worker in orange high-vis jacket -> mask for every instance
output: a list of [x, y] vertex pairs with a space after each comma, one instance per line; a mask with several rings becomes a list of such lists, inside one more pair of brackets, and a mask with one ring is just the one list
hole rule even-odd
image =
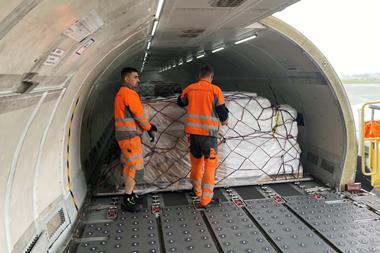
[[121, 70], [121, 76], [122, 84], [116, 95], [114, 101], [115, 136], [124, 157], [123, 169], [125, 188], [125, 195], [123, 200], [121, 206], [124, 211], [136, 212], [140, 210], [141, 198], [133, 192], [134, 187], [136, 183], [142, 180], [144, 173], [144, 164], [141, 139], [141, 134], [145, 131], [147, 131], [153, 143], [155, 137], [154, 134], [157, 130], [156, 126], [148, 122], [148, 120], [144, 114], [144, 110], [139, 96], [135, 89], [137, 88], [139, 81], [138, 69], [128, 67]]
[[212, 201], [215, 179], [215, 171], [218, 165], [217, 150], [217, 138], [220, 124], [227, 125], [228, 115], [228, 110], [225, 105], [223, 93], [220, 88], [212, 83], [214, 72], [212, 68], [208, 66], [200, 68], [199, 81], [191, 84], [186, 87], [178, 98], [177, 103], [183, 107], [187, 106], [187, 112], [185, 126], [185, 133], [189, 135], [190, 146], [191, 173], [190, 177], [193, 187], [194, 194], [199, 197], [201, 206], [205, 206]]

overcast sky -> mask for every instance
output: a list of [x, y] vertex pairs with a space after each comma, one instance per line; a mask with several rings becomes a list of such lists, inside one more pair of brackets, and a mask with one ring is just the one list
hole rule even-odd
[[274, 15], [282, 19], [300, 31], [316, 45], [328, 59], [339, 75], [365, 73], [380, 73], [380, 0], [301, 0], [278, 14]]

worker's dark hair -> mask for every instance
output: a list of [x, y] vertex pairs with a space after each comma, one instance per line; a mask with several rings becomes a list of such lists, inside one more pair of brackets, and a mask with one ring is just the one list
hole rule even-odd
[[121, 80], [124, 80], [124, 77], [129, 74], [135, 72], [139, 73], [137, 72], [139, 71], [135, 68], [131, 67], [126, 67], [122, 69], [121, 72]]
[[207, 65], [202, 67], [201, 68], [199, 73], [199, 77], [201, 78], [206, 77], [212, 74], [214, 74], [214, 72], [213, 68]]

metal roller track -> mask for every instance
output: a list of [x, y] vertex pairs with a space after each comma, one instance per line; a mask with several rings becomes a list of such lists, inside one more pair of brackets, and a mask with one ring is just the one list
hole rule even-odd
[[254, 200], [246, 201], [247, 205], [247, 209], [281, 250], [283, 253], [332, 253], [336, 251], [328, 245], [316, 234], [286, 208], [281, 204], [277, 204], [271, 199], [263, 199], [261, 200]]
[[110, 222], [91, 224], [86, 224], [81, 240], [83, 241], [78, 246], [77, 253], [89, 253], [93, 252], [100, 253], [125, 253], [127, 248], [129, 252], [143, 252], [156, 253], [161, 252], [159, 242], [159, 234], [155, 216], [149, 210], [145, 209], [144, 211], [136, 214], [130, 213], [120, 213], [118, 219]]
[[223, 203], [216, 206], [210, 207], [205, 211], [205, 215], [210, 224], [223, 251], [227, 253], [242, 252], [258, 252], [262, 253], [277, 252], [270, 244], [265, 237], [242, 209], [237, 207], [231, 203]]
[[[266, 187], [251, 186], [218, 190], [223, 203], [209, 205], [206, 209], [196, 210], [188, 193], [161, 193], [156, 196], [146, 195], [146, 204], [149, 208], [140, 213], [128, 213], [120, 212], [120, 198], [116, 197], [94, 198], [86, 207], [81, 216], [82, 233], [74, 239], [72, 252], [82, 253], [167, 252], [227, 253], [240, 252], [323, 253], [353, 253], [380, 252], [380, 245], [377, 241], [380, 236], [380, 216], [374, 210], [379, 199], [373, 198], [366, 202], [367, 194], [356, 199], [350, 195], [348, 199], [339, 194], [327, 190], [319, 193], [307, 192], [295, 185]], [[109, 215], [116, 207], [119, 212], [115, 220]], [[152, 207], [158, 203], [160, 207], [159, 211], [152, 215]], [[364, 202], [372, 208], [359, 204]], [[257, 191], [250, 192], [253, 188]]]
[[371, 195], [366, 195], [362, 196], [358, 195], [351, 195], [347, 196], [353, 199], [353, 200], [361, 203], [367, 205], [375, 210], [379, 213], [380, 213], [380, 200], [378, 197]]
[[166, 252], [185, 252], [208, 253], [217, 253], [218, 251], [207, 228], [207, 227], [203, 220], [200, 212], [194, 210], [193, 206], [180, 206], [178, 207], [164, 208], [161, 218], [161, 220], [164, 242]]
[[380, 245], [377, 238], [380, 238], [380, 225], [379, 216], [365, 208], [359, 208], [352, 203], [347, 201], [340, 202], [324, 200], [318, 200], [314, 199], [309, 196], [288, 197], [287, 205], [298, 215], [333, 244], [342, 252], [347, 253], [359, 253], [380, 252]]

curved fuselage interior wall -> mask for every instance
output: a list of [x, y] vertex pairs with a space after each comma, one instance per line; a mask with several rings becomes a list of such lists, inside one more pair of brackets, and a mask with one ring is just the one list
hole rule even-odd
[[[34, 238], [39, 238], [35, 247], [37, 253], [39, 248], [44, 249], [69, 233], [69, 229], [76, 219], [77, 209], [81, 207], [87, 191], [86, 183], [80, 160], [80, 132], [83, 113], [90, 89], [97, 78], [123, 51], [128, 50], [142, 53], [142, 44], [147, 38], [152, 20], [154, 1], [114, 1], [112, 6], [102, 1], [95, 2], [90, 5], [83, 1], [67, 1], [63, 4], [52, 1], [41, 1], [24, 16], [20, 17], [10, 9], [8, 14], [2, 7], [3, 15], [7, 14], [1, 24], [2, 28], [17, 17], [21, 20], [15, 20], [12, 28], [0, 41], [1, 105], [0, 123], [2, 144], [0, 148], [1, 167], [0, 174], [0, 252], [22, 252], [32, 243]], [[87, 42], [78, 42], [62, 34], [79, 17], [85, 16], [94, 8], [105, 22], [101, 30], [90, 36], [96, 42], [80, 55], [75, 52]], [[50, 66], [44, 64], [47, 57], [56, 47], [65, 51], [58, 64]], [[37, 84], [31, 91], [23, 88], [25, 77], [31, 83]], [[64, 219], [58, 219], [62, 224], [52, 221], [61, 210]], [[50, 220], [55, 225], [52, 230], [47, 227]], [[26, 3], [19, 1], [21, 6]]]
[[[1, 134], [0, 159], [1, 163], [0, 178], [0, 252], [22, 252], [38, 237], [34, 250], [43, 250], [52, 245], [51, 252], [55, 250], [68, 235], [87, 192], [87, 178], [95, 164], [96, 153], [101, 152], [103, 140], [112, 137], [108, 134], [112, 129], [112, 101], [119, 84], [120, 68], [127, 65], [140, 66], [151, 28], [156, 4], [153, 0], [139, 1], [113, 1], [113, 6], [100, 0], [91, 5], [81, 1], [70, 1], [60, 4], [53, 1], [15, 1], [5, 5], [0, 14], [2, 30], [0, 44], [0, 120]], [[253, 91], [278, 103], [288, 103], [303, 114], [305, 126], [300, 126], [300, 142], [303, 149], [305, 170], [315, 176], [338, 187], [353, 177], [355, 146], [353, 124], [348, 103], [340, 83], [329, 63], [308, 40], [288, 26], [273, 18], [268, 18], [261, 21], [265, 27], [254, 41], [226, 48], [225, 50], [165, 72], [157, 73], [160, 65], [155, 70], [147, 68], [142, 77], [146, 80], [154, 78], [179, 83], [183, 85], [195, 80], [197, 71], [202, 64], [212, 64], [216, 70], [216, 82], [225, 90]], [[78, 17], [85, 16], [94, 8], [105, 22], [101, 29], [82, 42], [77, 42], [62, 34]], [[334, 169], [329, 171], [307, 160], [309, 152], [335, 165]], [[64, 49], [64, 53], [56, 65], [44, 65], [46, 57], [56, 48]], [[80, 54], [75, 53], [90, 39], [96, 41]], [[56, 214], [61, 214], [60, 223], [56, 224]], [[18, 12], [12, 11], [18, 3]]]

